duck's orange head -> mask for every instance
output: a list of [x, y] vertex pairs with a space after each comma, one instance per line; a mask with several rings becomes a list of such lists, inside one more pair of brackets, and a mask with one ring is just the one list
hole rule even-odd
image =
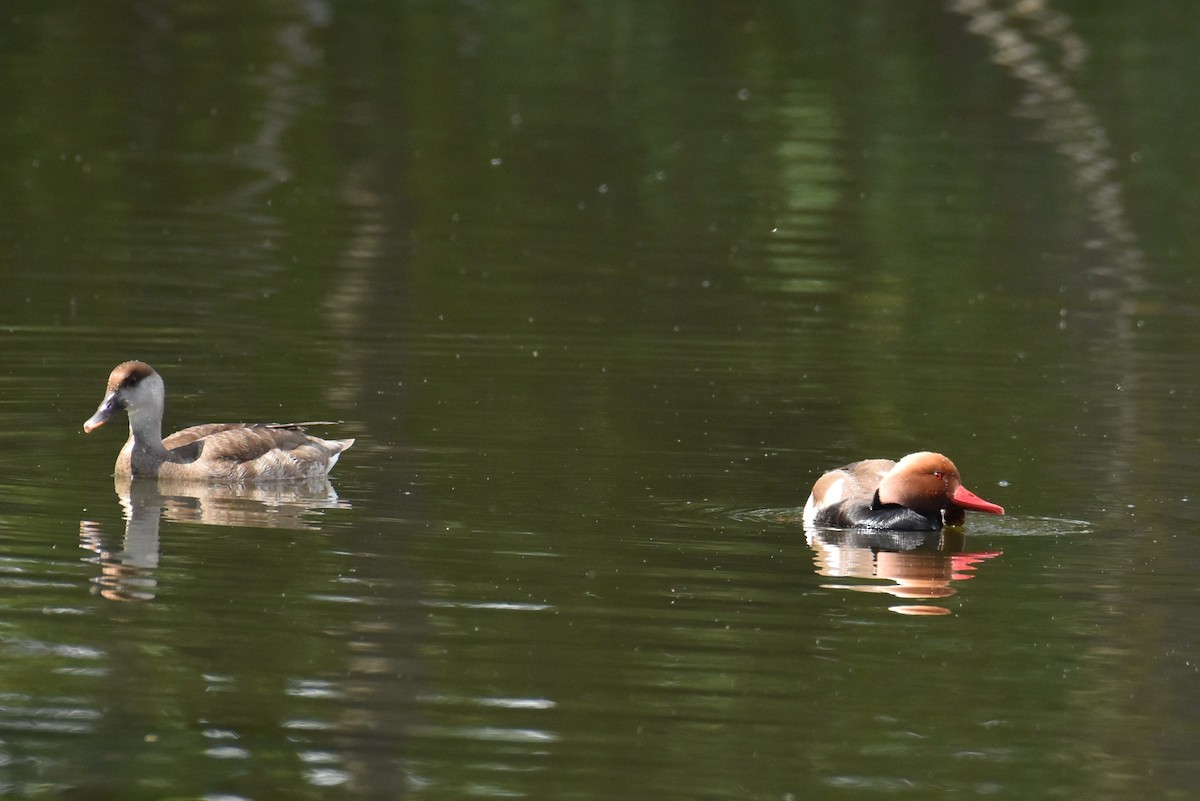
[[[943, 510], [963, 509], [1001, 515], [1005, 513], [1002, 507], [980, 498], [962, 485], [959, 471], [951, 460], [940, 453], [920, 452], [906, 455], [882, 478], [878, 490], [880, 502], [886, 504], [898, 504], [924, 514], [932, 514]], [[962, 515], [951, 515], [957, 518]]]

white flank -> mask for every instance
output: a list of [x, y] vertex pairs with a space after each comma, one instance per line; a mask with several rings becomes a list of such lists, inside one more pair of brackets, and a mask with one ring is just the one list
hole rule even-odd
[[[844, 477], [832, 483], [826, 492], [821, 502], [822, 507], [833, 505], [841, 501], [845, 490], [846, 478]], [[817, 511], [817, 504], [814, 496], [810, 494], [803, 511], [803, 521], [805, 525], [813, 525]]]

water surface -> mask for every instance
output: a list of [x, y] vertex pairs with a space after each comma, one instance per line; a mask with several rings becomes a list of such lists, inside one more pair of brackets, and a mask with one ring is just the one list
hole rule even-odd
[[[0, 495], [0, 788], [14, 798], [239, 798], [1194, 798], [1200, 786], [1196, 571], [1200, 295], [1194, 275], [1193, 110], [1179, 90], [1199, 79], [1193, 10], [1058, 3], [687, 3], [263, 3], [124, 6], [100, 15], [87, 3], [19, 4], [0, 25], [1, 163], [0, 265], [9, 297], [0, 332], [0, 413], [8, 470]], [[337, 435], [358, 438], [326, 486], [221, 491], [113, 483], [121, 424], [81, 434], [113, 365], [131, 357], [155, 364], [168, 385], [167, 426], [222, 420], [338, 420]], [[973, 490], [1010, 511], [919, 542], [805, 530], [796, 518], [813, 480], [829, 466], [923, 449], [948, 452]]]

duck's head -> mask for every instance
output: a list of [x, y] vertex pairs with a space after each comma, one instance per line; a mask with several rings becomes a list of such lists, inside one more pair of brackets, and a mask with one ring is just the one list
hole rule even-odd
[[947, 521], [962, 522], [962, 509], [1001, 515], [1005, 513], [1002, 507], [982, 499], [963, 486], [958, 469], [950, 459], [940, 453], [919, 452], [904, 456], [882, 479], [878, 489], [879, 501], [884, 504], [897, 504], [927, 515], [945, 511]]
[[165, 388], [162, 379], [148, 364], [138, 361], [128, 361], [115, 367], [109, 376], [105, 397], [95, 412], [83, 425], [84, 432], [89, 433], [102, 425], [123, 409], [127, 409], [132, 421], [140, 413], [150, 413], [160, 417], [164, 406]]

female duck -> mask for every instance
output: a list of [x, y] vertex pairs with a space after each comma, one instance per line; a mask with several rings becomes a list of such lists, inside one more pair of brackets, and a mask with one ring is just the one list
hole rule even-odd
[[186, 428], [163, 439], [161, 430], [166, 395], [163, 380], [147, 363], [130, 361], [119, 365], [110, 374], [106, 395], [94, 414], [82, 426], [89, 434], [124, 408], [128, 414], [131, 435], [117, 457], [115, 469], [117, 475], [141, 476], [233, 482], [310, 478], [327, 475], [342, 453], [354, 443], [354, 439], [326, 440], [306, 435], [299, 424], [209, 424]]
[[804, 509], [804, 525], [930, 531], [939, 529], [944, 525], [961, 525], [965, 520], [965, 509], [1001, 515], [1004, 509], [979, 497], [963, 487], [957, 467], [943, 454], [928, 452], [908, 454], [898, 462], [884, 459], [873, 459], [856, 462], [826, 473], [816, 482]]

